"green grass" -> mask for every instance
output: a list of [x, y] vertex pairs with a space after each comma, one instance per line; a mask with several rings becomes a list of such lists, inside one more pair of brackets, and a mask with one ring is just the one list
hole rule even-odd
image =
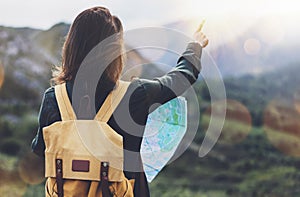
[[[247, 124], [238, 120], [226, 118], [224, 121], [224, 124], [222, 128], [221, 134], [218, 140], [218, 143], [230, 144], [234, 144], [239, 142], [243, 140], [249, 133], [251, 129], [251, 124]], [[200, 123], [202, 127], [203, 128], [207, 129], [209, 124], [210, 124], [211, 117], [208, 115], [203, 115]], [[211, 123], [214, 124], [214, 123], [219, 125], [223, 120], [218, 118], [219, 117], [214, 117], [217, 122]], [[209, 133], [207, 136], [211, 138], [215, 138], [217, 136], [211, 136]]]

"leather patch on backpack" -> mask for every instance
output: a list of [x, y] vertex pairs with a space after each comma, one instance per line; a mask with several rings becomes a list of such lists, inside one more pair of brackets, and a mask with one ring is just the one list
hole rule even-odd
[[72, 160], [72, 171], [79, 172], [89, 172], [90, 161], [86, 160]]

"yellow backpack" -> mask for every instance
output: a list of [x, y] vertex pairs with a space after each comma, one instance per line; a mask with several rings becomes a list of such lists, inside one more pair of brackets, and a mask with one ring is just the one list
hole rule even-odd
[[103, 197], [133, 197], [133, 190], [134, 180], [128, 180], [123, 173], [123, 138], [107, 124], [109, 119], [126, 92], [129, 84], [128, 82], [118, 81], [115, 89], [109, 94], [93, 120], [77, 120], [75, 113], [68, 97], [65, 83], [55, 86], [55, 93], [62, 120], [43, 128], [44, 141], [46, 146], [45, 155], [45, 175], [47, 179], [45, 188], [46, 196], [71, 197]]

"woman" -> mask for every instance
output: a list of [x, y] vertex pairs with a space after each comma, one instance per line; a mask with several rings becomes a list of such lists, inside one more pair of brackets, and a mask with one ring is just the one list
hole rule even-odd
[[[125, 95], [118, 107], [109, 120], [108, 124], [123, 137], [124, 155], [124, 171], [126, 178], [135, 180], [134, 189], [134, 196], [141, 197], [145, 197], [150, 196], [147, 181], [143, 169], [140, 154], [140, 149], [145, 126], [150, 107], [152, 111], [154, 104], [158, 103], [162, 104], [176, 97], [177, 95], [182, 93], [196, 81], [201, 68], [200, 60], [202, 49], [200, 42], [203, 46], [207, 45], [208, 41], [203, 33], [199, 30], [194, 34], [195, 42], [189, 43], [186, 50], [179, 59], [175, 68], [164, 76], [151, 80], [135, 79], [131, 82]], [[73, 93], [73, 89], [75, 82], [75, 77], [84, 59], [93, 48], [102, 41], [115, 34], [121, 35], [119, 51], [122, 51], [122, 36], [123, 30], [121, 22], [117, 17], [110, 14], [109, 10], [103, 7], [95, 7], [86, 10], [79, 14], [71, 26], [65, 42], [62, 53], [62, 70], [53, 79], [56, 84], [66, 83], [68, 96], [72, 103]], [[33, 139], [32, 146], [33, 151], [40, 156], [44, 156], [45, 146], [42, 129], [47, 126], [62, 119], [58, 107], [54, 87], [50, 87], [45, 92], [41, 106], [39, 117], [39, 129], [35, 138]], [[108, 65], [98, 82], [96, 90], [94, 107], [97, 112], [99, 110], [108, 94], [113, 90], [119, 79], [123, 68], [123, 57], [120, 55]], [[140, 125], [139, 127], [133, 127], [134, 131], [126, 131], [123, 126], [119, 125], [115, 117], [119, 117], [129, 113], [124, 111], [128, 109], [131, 117], [135, 124]], [[125, 100], [129, 100], [129, 108], [126, 104]], [[90, 118], [83, 114], [81, 118]], [[133, 152], [138, 154], [136, 155], [129, 154]], [[80, 113], [80, 110], [75, 113]], [[89, 87], [87, 84], [87, 91]]]

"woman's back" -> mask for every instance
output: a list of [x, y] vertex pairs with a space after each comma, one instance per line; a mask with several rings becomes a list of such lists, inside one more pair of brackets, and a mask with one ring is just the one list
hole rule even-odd
[[[194, 42], [189, 44], [186, 50], [179, 59], [175, 68], [162, 77], [151, 80], [140, 79], [136, 79], [131, 82], [125, 95], [107, 123], [117, 132], [123, 136], [124, 160], [124, 170], [125, 176], [129, 179], [135, 179], [134, 192], [135, 196], [141, 196], [145, 197], [150, 195], [147, 181], [145, 175], [140, 154], [140, 149], [143, 137], [146, 122], [149, 112], [153, 111], [158, 104], [162, 104], [180, 95], [196, 81], [201, 68], [200, 58], [202, 52], [202, 48], [199, 43]], [[80, 65], [74, 55], [69, 53], [73, 46], [72, 39], [72, 29], [76, 28], [76, 19], [69, 33], [69, 38], [65, 44], [63, 62], [63, 69], [60, 76], [56, 79], [61, 82], [66, 82], [68, 96], [71, 102], [74, 98], [79, 100], [79, 107], [73, 102], [77, 117], [84, 119], [91, 117], [89, 113], [84, 113], [94, 106], [96, 112], [99, 110], [108, 94], [113, 90], [121, 74], [123, 64], [122, 57], [111, 63], [106, 69], [103, 76], [99, 76], [99, 81], [95, 93], [90, 93], [89, 96], [95, 95], [95, 103], [91, 104], [89, 99], [85, 103], [85, 97], [74, 97], [73, 91], [77, 88], [76, 84], [74, 80]], [[39, 155], [44, 155], [45, 147], [43, 136], [43, 128], [61, 120], [61, 118], [55, 94], [53, 87], [46, 90], [41, 107], [39, 118], [39, 130], [32, 143], [32, 150]], [[116, 32], [122, 32], [121, 24], [115, 17], [103, 15], [106, 17], [112, 17], [113, 24], [112, 29]], [[98, 17], [98, 12], [102, 12], [102, 9], [90, 9], [88, 15], [95, 12]], [[72, 63], [77, 62], [75, 69]], [[90, 86], [84, 86], [88, 90]], [[93, 106], [87, 107], [88, 103]], [[108, 11], [104, 9], [105, 14]], [[83, 61], [83, 57], [79, 62]]]
[[[123, 136], [124, 150], [124, 166], [125, 174], [128, 179], [135, 179], [135, 191], [136, 196], [149, 196], [149, 191], [147, 181], [143, 169], [140, 153], [140, 149], [146, 121], [149, 113], [149, 109], [154, 110], [153, 106], [157, 103], [162, 104], [177, 96], [172, 90], [172, 86], [176, 85], [177, 94], [183, 93], [197, 78], [199, 72], [191, 63], [186, 60], [187, 57], [184, 54], [185, 58], [180, 58], [177, 68], [160, 78], [153, 80], [135, 79], [130, 85], [124, 97], [110, 119], [108, 123], [116, 132]], [[48, 89], [45, 93], [44, 99], [41, 107], [40, 118], [40, 134], [34, 139], [32, 148], [35, 152], [42, 155], [45, 147], [41, 132], [43, 127], [45, 127], [61, 119], [53, 87]], [[97, 112], [99, 110], [108, 94], [112, 91], [115, 85], [112, 81], [103, 81], [103, 83], [99, 82], [96, 90], [95, 99], [95, 108]], [[71, 102], [72, 102], [72, 93], [74, 85], [72, 81], [66, 83], [68, 95]], [[199, 47], [196, 43], [189, 45], [189, 49], [193, 49], [195, 51], [199, 51]], [[183, 83], [183, 75], [189, 82], [189, 84]], [[188, 55], [200, 56], [197, 53]]]

